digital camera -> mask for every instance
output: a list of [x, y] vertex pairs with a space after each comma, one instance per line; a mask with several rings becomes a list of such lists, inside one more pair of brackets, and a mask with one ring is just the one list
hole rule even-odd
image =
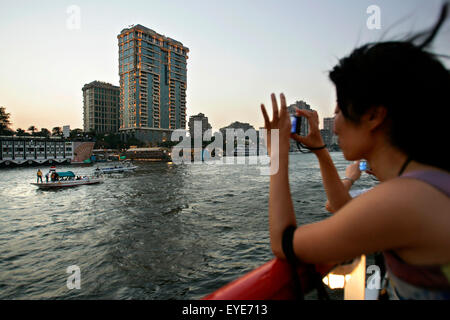
[[291, 133], [300, 134], [301, 126], [301, 117], [297, 116], [291, 116]]
[[369, 169], [367, 162], [368, 161], [362, 160], [361, 159], [359, 166], [360, 171], [365, 171]]

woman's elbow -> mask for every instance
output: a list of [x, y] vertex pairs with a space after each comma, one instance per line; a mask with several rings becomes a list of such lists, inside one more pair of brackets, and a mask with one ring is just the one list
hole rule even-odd
[[279, 245], [272, 243], [271, 246], [272, 253], [273, 253], [275, 257], [282, 259], [285, 259], [285, 256], [280, 243], [280, 245]]
[[329, 201], [327, 201], [325, 205], [326, 210], [331, 213], [333, 213], [335, 211], [332, 207]]

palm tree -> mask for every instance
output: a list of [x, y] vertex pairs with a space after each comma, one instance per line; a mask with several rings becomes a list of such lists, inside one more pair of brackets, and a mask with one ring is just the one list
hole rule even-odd
[[4, 107], [0, 107], [0, 134], [3, 134], [9, 131], [10, 131], [9, 126], [11, 125], [10, 118], [10, 114], [6, 112], [6, 108]]
[[49, 130], [45, 128], [41, 128], [41, 131], [39, 133], [40, 136], [45, 137], [49, 137], [51, 133], [50, 132]]
[[70, 138], [75, 138], [84, 136], [83, 135], [83, 130], [78, 128], [76, 129], [74, 129], [70, 131]]
[[38, 128], [33, 125], [29, 127], [28, 130], [29, 132], [30, 130], [33, 136], [35, 132], [35, 131], [39, 130], [37, 129]]
[[62, 131], [61, 127], [54, 127], [52, 130], [52, 135], [55, 136], [60, 136], [62, 135]]
[[19, 127], [16, 131], [16, 135], [21, 136], [23, 136], [27, 134], [26, 131], [20, 128]]

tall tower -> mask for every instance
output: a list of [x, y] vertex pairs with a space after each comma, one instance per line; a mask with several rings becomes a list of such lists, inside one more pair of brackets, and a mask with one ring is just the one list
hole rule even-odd
[[83, 126], [85, 132], [92, 131], [99, 133], [117, 133], [119, 126], [119, 87], [105, 82], [98, 81], [94, 81], [84, 85], [82, 89], [83, 93]]
[[337, 137], [334, 133], [334, 125], [335, 117], [327, 117], [323, 119], [323, 130], [329, 132], [327, 133], [328, 139], [328, 141], [324, 141], [328, 146], [337, 145], [338, 143]]
[[129, 28], [123, 29], [118, 36], [119, 54], [120, 98], [120, 131], [125, 134], [132, 133], [140, 140], [154, 144], [169, 139], [171, 132], [175, 129], [186, 129], [186, 121], [187, 56], [189, 49], [180, 42], [159, 34], [141, 25], [136, 25]]

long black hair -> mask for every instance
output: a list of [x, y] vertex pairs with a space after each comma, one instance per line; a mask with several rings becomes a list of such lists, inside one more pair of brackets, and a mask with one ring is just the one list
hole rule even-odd
[[446, 150], [449, 144], [450, 120], [449, 114], [450, 100], [450, 73], [439, 60], [438, 56], [427, 50], [435, 38], [447, 18], [448, 3], [443, 5], [439, 19], [431, 29], [415, 35], [404, 41], [391, 41], [370, 43], [356, 49], [348, 56], [341, 60], [328, 75], [336, 88], [338, 106], [345, 118], [356, 124], [360, 121], [361, 117], [373, 106], [384, 106], [387, 111], [386, 123], [388, 127], [391, 144], [403, 151], [414, 160], [450, 171], [450, 162]]

